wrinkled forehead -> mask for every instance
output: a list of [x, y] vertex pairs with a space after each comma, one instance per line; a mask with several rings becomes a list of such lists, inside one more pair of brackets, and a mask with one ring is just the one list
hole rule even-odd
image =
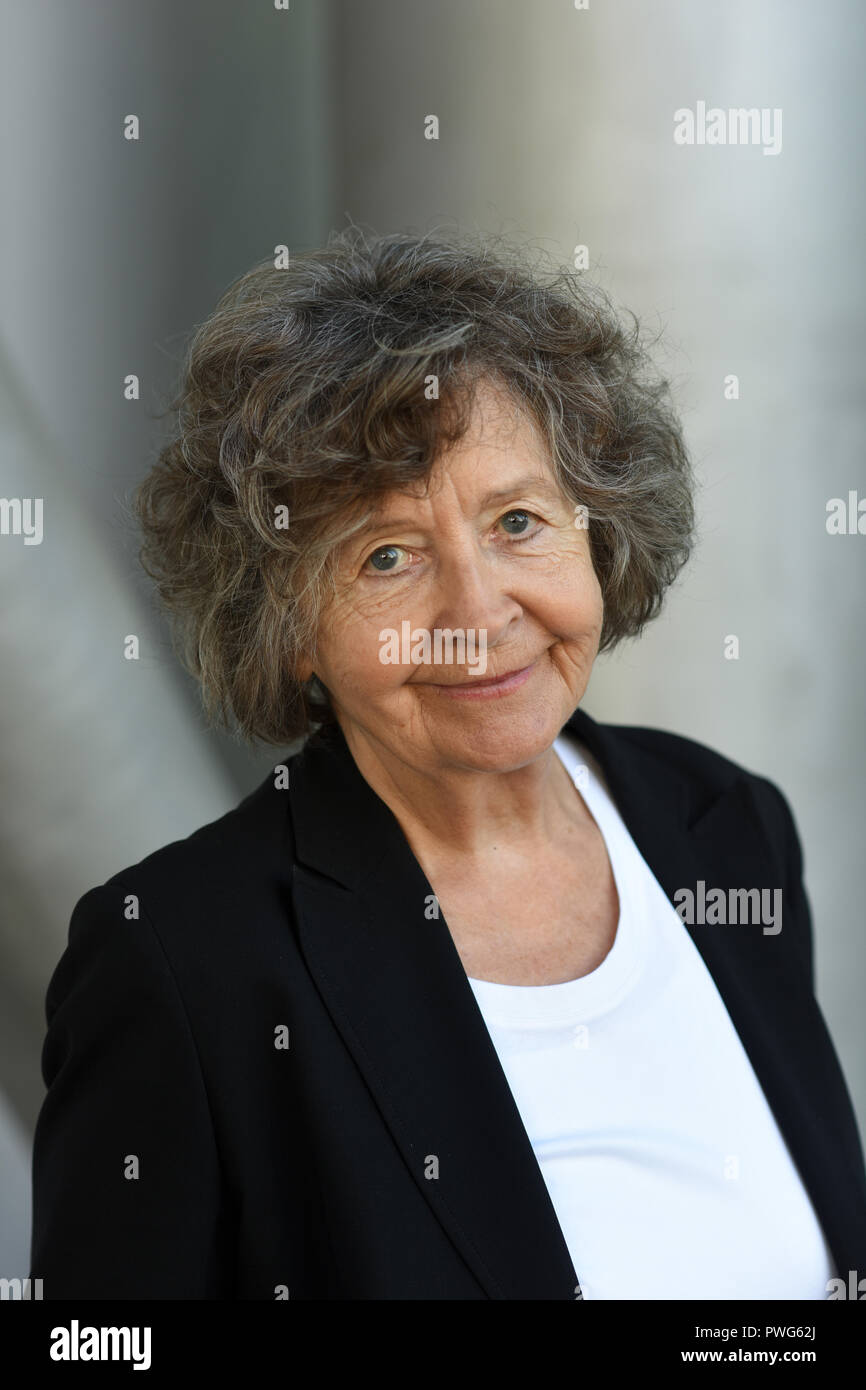
[[[502, 499], [533, 484], [546, 490], [551, 497], [563, 495], [557, 481], [547, 441], [529, 405], [516, 393], [494, 379], [483, 378], [473, 387], [471, 396], [463, 404], [462, 428], [457, 437], [444, 441], [424, 474], [396, 485], [370, 499], [372, 517], [386, 516], [403, 501], [422, 501], [434, 497], [451, 483], [458, 473], [464, 483], [472, 484], [485, 501], [492, 501], [501, 493]], [[490, 490], [494, 478], [499, 492]]]

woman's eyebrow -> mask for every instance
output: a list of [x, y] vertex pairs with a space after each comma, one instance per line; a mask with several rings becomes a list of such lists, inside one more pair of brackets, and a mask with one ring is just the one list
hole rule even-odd
[[[546, 478], [533, 474], [518, 479], [506, 486], [487, 493], [480, 501], [480, 510], [483, 510], [518, 493], [530, 491], [546, 496], [551, 500], [562, 501], [562, 495], [557, 487]], [[390, 517], [382, 513], [378, 513], [354, 534], [353, 539], [361, 538], [375, 531], [385, 529], [402, 529], [418, 524], [417, 516], [400, 516]]]
[[536, 474], [529, 474], [522, 477], [504, 487], [488, 493], [483, 497], [481, 503], [482, 509], [494, 503], [512, 496], [516, 493], [531, 491], [548, 497], [552, 500], [562, 500], [562, 495], [558, 487], [549, 478]]

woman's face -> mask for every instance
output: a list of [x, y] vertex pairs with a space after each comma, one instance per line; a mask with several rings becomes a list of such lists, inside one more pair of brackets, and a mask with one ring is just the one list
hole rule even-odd
[[[547, 750], [584, 695], [599, 644], [603, 615], [602, 595], [591, 559], [587, 529], [576, 524], [575, 508], [556, 486], [543, 439], [527, 414], [516, 414], [510, 396], [491, 382], [480, 384], [468, 434], [435, 462], [428, 488], [388, 493], [372, 526], [352, 537], [341, 553], [338, 593], [323, 617], [316, 666], [307, 665], [327, 688], [350, 747], [391, 756], [418, 770], [515, 770]], [[514, 671], [520, 673], [504, 685], [490, 682]]]

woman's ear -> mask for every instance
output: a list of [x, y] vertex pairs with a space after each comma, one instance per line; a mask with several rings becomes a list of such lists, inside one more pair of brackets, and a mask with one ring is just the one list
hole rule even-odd
[[297, 676], [300, 683], [305, 684], [314, 674], [312, 662], [308, 658], [304, 657], [297, 663]]

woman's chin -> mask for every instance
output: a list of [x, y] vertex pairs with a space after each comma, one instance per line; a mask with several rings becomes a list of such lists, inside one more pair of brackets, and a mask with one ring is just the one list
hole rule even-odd
[[452, 720], [434, 738], [441, 756], [452, 765], [483, 771], [505, 772], [526, 765], [549, 749], [568, 716], [564, 714], [561, 719], [551, 715], [551, 706], [537, 706], [523, 711], [506, 710], [498, 704], [495, 710], [472, 706], [460, 721]]

